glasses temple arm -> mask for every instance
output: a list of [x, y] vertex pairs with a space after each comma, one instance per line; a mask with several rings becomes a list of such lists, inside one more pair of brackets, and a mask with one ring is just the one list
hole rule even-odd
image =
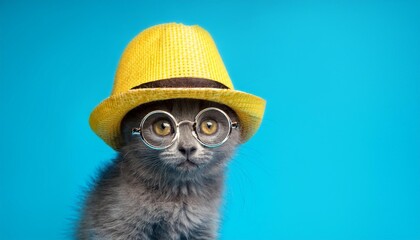
[[140, 135], [141, 133], [141, 128], [139, 127], [137, 128], [132, 128], [131, 134], [134, 135]]

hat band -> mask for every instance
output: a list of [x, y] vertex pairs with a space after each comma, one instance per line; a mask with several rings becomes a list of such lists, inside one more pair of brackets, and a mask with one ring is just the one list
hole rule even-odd
[[226, 86], [216, 81], [208, 79], [200, 78], [188, 78], [182, 77], [184, 78], [173, 78], [158, 80], [141, 84], [130, 89], [149, 88], [211, 88], [226, 89], [230, 89]]

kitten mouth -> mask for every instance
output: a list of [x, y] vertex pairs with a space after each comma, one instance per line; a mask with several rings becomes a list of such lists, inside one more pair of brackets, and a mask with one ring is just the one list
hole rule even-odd
[[179, 167], [188, 169], [192, 169], [200, 167], [198, 165], [198, 164], [192, 161], [188, 158], [186, 159], [182, 162], [177, 165]]

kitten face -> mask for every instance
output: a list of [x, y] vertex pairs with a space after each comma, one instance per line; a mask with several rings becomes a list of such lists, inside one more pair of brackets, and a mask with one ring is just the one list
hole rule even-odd
[[[135, 172], [143, 175], [160, 173], [166, 176], [192, 178], [204, 175], [208, 175], [217, 174], [224, 169], [228, 160], [232, 157], [235, 149], [240, 141], [240, 129], [233, 129], [228, 139], [221, 145], [217, 147], [207, 147], [201, 144], [194, 136], [192, 122], [194, 121], [197, 114], [202, 110], [209, 107], [216, 107], [224, 111], [232, 121], [238, 121], [236, 114], [229, 108], [223, 105], [207, 101], [187, 99], [178, 99], [174, 100], [160, 101], [142, 105], [128, 113], [123, 120], [121, 126], [122, 133], [125, 145], [120, 152], [130, 157], [126, 157]], [[178, 123], [186, 121], [179, 125], [177, 138], [170, 147], [164, 149], [158, 150], [150, 148], [141, 140], [140, 136], [131, 134], [132, 128], [139, 127], [140, 123], [144, 116], [155, 110], [161, 110], [171, 113]], [[162, 137], [157, 135], [157, 133], [164, 135], [176, 129], [170, 129], [161, 122], [157, 125], [152, 122], [142, 130], [145, 137], [153, 142], [157, 142], [162, 141]], [[217, 114], [209, 113], [209, 116], [217, 122], [219, 128], [226, 128], [226, 123], [219, 121]], [[154, 122], [159, 121], [158, 117]], [[155, 128], [161, 126], [162, 128], [157, 129]]]

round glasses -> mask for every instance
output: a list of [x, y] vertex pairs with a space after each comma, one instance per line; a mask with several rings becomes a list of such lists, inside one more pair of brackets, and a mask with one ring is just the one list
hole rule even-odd
[[139, 127], [132, 129], [132, 135], [139, 135], [144, 143], [150, 148], [160, 150], [170, 147], [179, 137], [179, 125], [186, 124], [192, 125], [192, 134], [201, 145], [211, 148], [218, 147], [227, 141], [233, 129], [237, 129], [239, 127], [237, 122], [232, 122], [228, 115], [220, 109], [212, 107], [204, 109], [197, 114], [194, 121], [185, 120], [178, 122], [173, 115], [165, 111], [157, 110], [148, 113], [142, 120]]

